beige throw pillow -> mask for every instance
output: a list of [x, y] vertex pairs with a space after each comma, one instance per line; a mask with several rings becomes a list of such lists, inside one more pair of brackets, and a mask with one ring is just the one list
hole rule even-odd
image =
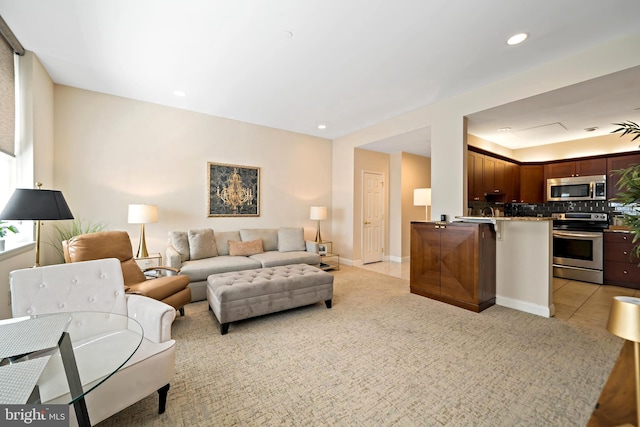
[[256, 254], [263, 253], [263, 244], [261, 238], [256, 240], [248, 241], [237, 242], [239, 241], [229, 241], [229, 256], [248, 256]]
[[214, 235], [214, 231], [211, 229], [188, 230], [188, 236], [190, 255], [190, 260], [196, 260], [206, 258], [214, 257], [218, 255]]

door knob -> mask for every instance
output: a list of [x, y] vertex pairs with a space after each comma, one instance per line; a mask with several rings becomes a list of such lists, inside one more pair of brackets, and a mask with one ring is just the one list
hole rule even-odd
[[366, 225], [371, 224], [371, 222], [369, 221], [364, 221], [365, 226]]

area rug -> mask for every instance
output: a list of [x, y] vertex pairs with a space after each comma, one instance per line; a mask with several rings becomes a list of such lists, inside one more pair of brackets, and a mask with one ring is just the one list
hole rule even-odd
[[335, 272], [333, 308], [329, 309], [322, 303], [230, 324], [229, 334], [220, 336], [218, 324], [205, 301], [187, 305], [186, 316], [175, 320], [172, 335], [177, 342], [176, 375], [170, 386], [166, 414], [157, 415], [157, 395], [152, 395], [103, 422], [99, 426], [308, 426], [585, 426], [623, 343], [621, 339], [602, 331], [495, 306], [479, 314], [409, 293], [409, 281], [346, 266]]

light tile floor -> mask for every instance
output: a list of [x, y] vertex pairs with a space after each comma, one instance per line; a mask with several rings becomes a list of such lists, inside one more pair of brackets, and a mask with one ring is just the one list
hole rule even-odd
[[[640, 290], [636, 290], [617, 286], [601, 285], [558, 278], [553, 278], [553, 302], [555, 306], [555, 318], [561, 320], [599, 329], [605, 329], [607, 321], [612, 298], [619, 295], [640, 297]], [[358, 266], [364, 269], [408, 280], [410, 276], [409, 263], [387, 262], [380, 262]]]

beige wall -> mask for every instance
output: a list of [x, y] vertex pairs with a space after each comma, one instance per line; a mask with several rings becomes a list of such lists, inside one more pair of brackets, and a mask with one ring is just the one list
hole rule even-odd
[[[327, 206], [331, 214], [331, 141], [294, 133], [88, 91], [55, 85], [55, 183], [61, 188], [76, 218], [105, 223], [109, 228], [128, 231], [136, 247], [139, 235], [139, 226], [127, 224], [127, 208], [130, 203], [158, 204], [160, 222], [146, 226], [148, 252], [159, 252], [164, 248], [168, 231], [195, 228], [212, 228], [216, 230], [233, 230], [241, 228], [304, 226], [306, 239], [314, 240], [316, 223], [309, 219], [309, 206]], [[207, 218], [207, 161], [260, 167], [260, 217]], [[321, 224], [323, 237], [328, 240], [332, 237], [331, 216]]]
[[[358, 243], [354, 245], [353, 257], [340, 261], [349, 264], [362, 265], [362, 200], [363, 196], [362, 189], [362, 180], [364, 172], [383, 173], [384, 185], [385, 220], [384, 225], [383, 247], [385, 247], [384, 256], [388, 258], [389, 230], [389, 191], [390, 161], [389, 154], [360, 149], [356, 149], [354, 157], [354, 176], [353, 180], [354, 184], [353, 190], [354, 194], [354, 212], [356, 212], [353, 224], [354, 242]], [[334, 243], [334, 246], [339, 253], [342, 249], [338, 244]]]
[[626, 136], [621, 138], [619, 133], [564, 142], [514, 150], [514, 159], [521, 161], [546, 161], [580, 157], [603, 154], [608, 154], [638, 150], [639, 140], [632, 142], [630, 137]]
[[515, 156], [514, 151], [505, 147], [496, 144], [492, 142], [479, 137], [472, 134], [467, 134], [467, 145], [472, 146], [488, 151], [492, 153], [497, 154], [516, 160]]
[[334, 232], [338, 237], [342, 255], [348, 258], [353, 255], [353, 250], [358, 240], [349, 226], [354, 223], [354, 209], [356, 198], [353, 189], [354, 148], [359, 146], [416, 130], [431, 125], [432, 161], [432, 210], [438, 214], [446, 214], [451, 218], [466, 211], [466, 131], [463, 118], [472, 113], [632, 67], [640, 65], [640, 34], [612, 41], [510, 77], [483, 87], [384, 121], [333, 141], [333, 206], [345, 220], [334, 224]]
[[[416, 188], [431, 188], [431, 158], [416, 155], [408, 153], [402, 153], [402, 183], [401, 187], [402, 197], [402, 218], [401, 261], [408, 261], [410, 254], [410, 225], [411, 221], [422, 221], [426, 219], [427, 212], [425, 208], [413, 205], [413, 190]], [[429, 207], [430, 220], [439, 220], [431, 212], [431, 208]]]

